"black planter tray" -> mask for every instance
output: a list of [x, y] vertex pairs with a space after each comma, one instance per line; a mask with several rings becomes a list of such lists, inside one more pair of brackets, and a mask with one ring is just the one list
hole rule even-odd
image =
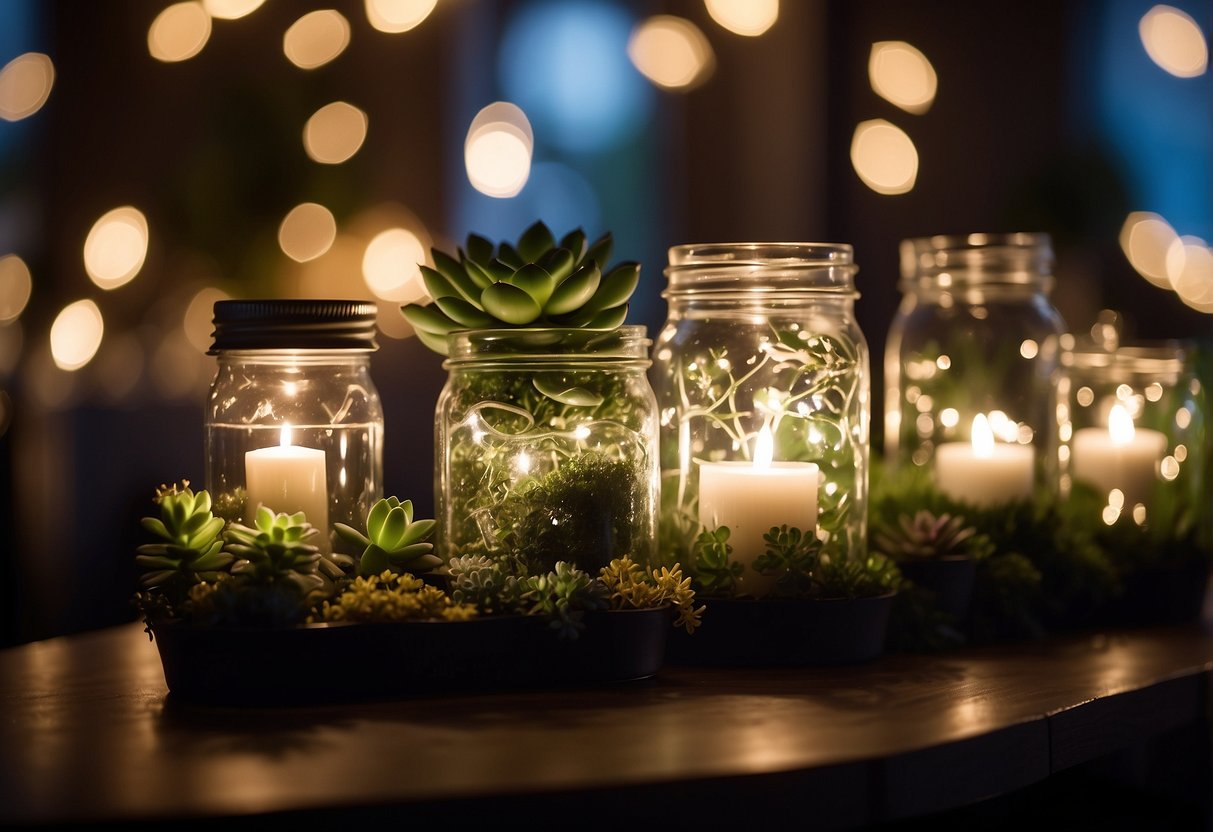
[[704, 599], [707, 607], [702, 625], [691, 637], [678, 630], [671, 637], [667, 656], [672, 663], [727, 666], [845, 665], [870, 661], [883, 653], [887, 624], [896, 593], [876, 597], [853, 599], [788, 600]]
[[454, 690], [467, 691], [628, 681], [653, 676], [662, 664], [673, 617], [670, 609], [660, 609], [587, 612], [578, 639], [560, 640], [546, 618], [519, 616], [489, 617], [460, 622], [421, 621], [384, 624], [320, 624], [288, 629], [195, 628], [173, 624], [152, 627], [168, 686], [174, 698], [210, 704], [236, 705], [298, 704]]

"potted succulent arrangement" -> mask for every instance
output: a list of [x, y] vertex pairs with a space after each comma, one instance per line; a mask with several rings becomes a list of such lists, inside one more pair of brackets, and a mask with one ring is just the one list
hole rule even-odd
[[642, 565], [654, 562], [658, 478], [656, 403], [645, 373], [649, 363], [643, 327], [622, 325], [639, 278], [639, 265], [627, 262], [608, 268], [613, 241], [608, 233], [591, 244], [579, 229], [557, 240], [546, 226], [536, 222], [517, 241], [495, 245], [474, 234], [455, 256], [433, 250], [434, 268], [421, 268], [432, 303], [408, 305], [402, 310], [424, 343], [445, 356], [449, 378], [437, 404], [435, 500], [438, 518], [436, 554], [445, 560], [464, 555], [482, 555], [521, 578], [551, 570], [562, 559], [590, 572], [602, 569], [613, 559], [629, 555]]
[[314, 543], [318, 533], [300, 512], [291, 516], [260, 507], [251, 526], [215, 517], [209, 492], [193, 492], [187, 482], [157, 490], [158, 515], [144, 518], [143, 527], [158, 540], [139, 547], [135, 561], [144, 571], [135, 601], [159, 650], [169, 688], [175, 696], [216, 703], [289, 702], [353, 696], [381, 696], [434, 688], [618, 680], [649, 676], [661, 665], [672, 609], [678, 626], [694, 631], [703, 610], [681, 570], [646, 568], [623, 556], [591, 574], [561, 560], [551, 570], [523, 576], [482, 555], [467, 555], [443, 564], [428, 541], [435, 521], [414, 518], [411, 503], [393, 497], [374, 503], [363, 528], [337, 526], [352, 553], [324, 553]]
[[760, 599], [740, 594], [738, 580], [746, 567], [733, 558], [729, 526], [702, 530], [694, 542], [695, 583], [701, 597], [711, 598], [712, 622], [693, 640], [678, 638], [670, 645], [674, 659], [699, 664], [750, 665], [825, 665], [857, 663], [874, 659], [884, 651], [886, 628], [901, 579], [896, 565], [880, 553], [860, 558], [834, 556], [825, 551], [819, 538], [787, 525], [771, 528], [764, 536], [765, 552], [753, 562], [751, 569], [768, 580], [774, 589]]
[[931, 595], [928, 600], [954, 624], [963, 625], [968, 617], [979, 561], [990, 555], [993, 547], [988, 537], [967, 524], [964, 517], [945, 513], [937, 515], [928, 510], [919, 510], [913, 516], [900, 514], [895, 524], [880, 525], [872, 531], [874, 548], [895, 562], [903, 575], [913, 587]]

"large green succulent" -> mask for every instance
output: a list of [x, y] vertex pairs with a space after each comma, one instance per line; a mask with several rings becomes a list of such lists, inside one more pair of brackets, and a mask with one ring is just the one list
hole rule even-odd
[[468, 236], [465, 250], [459, 250], [458, 259], [436, 249], [432, 250], [435, 267], [420, 266], [424, 281], [433, 302], [427, 305], [409, 304], [401, 309], [423, 343], [440, 354], [448, 354], [446, 335], [457, 330], [523, 327], [546, 327], [609, 330], [619, 327], [626, 319], [629, 298], [638, 285], [640, 265], [625, 261], [606, 271], [614, 242], [608, 232], [590, 245], [581, 229], [570, 232], [558, 242], [543, 222], [536, 222], [523, 233], [515, 246], [503, 241], [496, 249], [488, 239], [474, 234]]
[[144, 517], [141, 522], [144, 529], [165, 541], [137, 547], [136, 563], [145, 569], [141, 582], [145, 588], [160, 587], [170, 583], [185, 586], [201, 581], [213, 581], [236, 560], [232, 555], [223, 551], [224, 544], [220, 534], [224, 525], [223, 519], [213, 515], [210, 494], [205, 490], [195, 493], [188, 487], [189, 481], [183, 481], [181, 486], [161, 486], [154, 498], [160, 509], [160, 517]]
[[305, 592], [321, 588], [324, 582], [318, 571], [321, 558], [318, 547], [308, 542], [319, 533], [306, 519], [302, 511], [291, 515], [283, 513], [276, 514], [263, 506], [257, 510], [253, 528], [236, 523], [230, 524], [224, 535], [227, 541], [226, 551], [238, 559], [231, 569], [234, 575], [246, 577], [256, 583], [276, 583], [282, 581], [293, 583]]
[[368, 514], [365, 534], [345, 524], [334, 524], [335, 530], [342, 539], [362, 550], [358, 566], [358, 575], [375, 576], [385, 571], [418, 573], [431, 570], [441, 565], [443, 560], [432, 554], [433, 544], [424, 541], [431, 533], [436, 523], [431, 519], [414, 521], [411, 499], [401, 502], [395, 497], [378, 500]]

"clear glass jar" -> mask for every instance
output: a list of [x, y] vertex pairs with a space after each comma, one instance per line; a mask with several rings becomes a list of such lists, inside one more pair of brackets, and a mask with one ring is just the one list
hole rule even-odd
[[704, 527], [729, 526], [734, 558], [746, 568], [737, 582], [740, 594], [769, 595], [774, 583], [751, 568], [765, 548], [761, 536], [778, 524], [816, 531], [825, 552], [844, 557], [865, 556], [870, 409], [868, 348], [854, 316], [856, 270], [850, 245], [807, 243], [688, 244], [672, 248], [667, 271], [669, 317], [655, 344], [653, 375], [660, 411], [662, 487], [662, 557], [689, 563], [693, 540]]
[[355, 301], [257, 300], [216, 302], [214, 342], [210, 353], [217, 357], [218, 371], [211, 387], [205, 419], [206, 484], [221, 515], [249, 520], [262, 503], [278, 513], [304, 511], [309, 522], [325, 531], [325, 544], [330, 545], [331, 523], [340, 522], [360, 527], [383, 490], [383, 411], [369, 371], [369, 354], [374, 350], [375, 304]]
[[610, 332], [558, 329], [510, 329], [463, 331], [450, 334], [449, 378], [440, 396], [436, 416], [436, 503], [439, 522], [438, 551], [444, 557], [472, 554], [513, 557], [531, 573], [548, 571], [557, 560], [569, 561], [593, 573], [613, 559], [628, 554], [642, 563], [651, 559], [656, 541], [657, 472], [656, 404], [646, 376], [649, 342], [641, 326], [624, 326]]
[[1057, 491], [1061, 424], [1067, 387], [1061, 361], [1062, 318], [1049, 300], [1054, 260], [1049, 235], [1033, 233], [939, 236], [907, 240], [901, 244], [902, 302], [889, 331], [885, 360], [885, 453], [890, 464], [930, 467], [937, 487], [955, 499], [985, 505], [1030, 497], [1036, 488]]
[[1180, 536], [1201, 521], [1205, 472], [1203, 458], [1206, 418], [1203, 391], [1192, 367], [1190, 351], [1178, 342], [1144, 346], [1117, 346], [1112, 341], [1107, 349], [1088, 344], [1063, 356], [1069, 369], [1072, 394], [1069, 405], [1072, 426], [1063, 433], [1069, 444], [1062, 449], [1064, 486], [1084, 484], [1095, 489], [1102, 500], [1101, 517], [1108, 526], [1114, 525], [1123, 515], [1140, 526], [1164, 524], [1168, 532]]

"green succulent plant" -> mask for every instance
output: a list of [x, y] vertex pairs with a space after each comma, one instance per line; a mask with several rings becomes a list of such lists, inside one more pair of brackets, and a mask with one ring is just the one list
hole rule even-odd
[[227, 541], [225, 551], [238, 559], [232, 566], [232, 574], [255, 583], [269, 583], [288, 582], [296, 584], [301, 591], [308, 592], [322, 587], [324, 582], [318, 571], [321, 557], [318, 547], [308, 542], [318, 534], [318, 530], [308, 523], [302, 511], [294, 514], [275, 513], [263, 506], [257, 510], [253, 528], [233, 522], [223, 534]]
[[733, 592], [745, 567], [742, 563], [730, 559], [734, 548], [728, 542], [731, 532], [730, 527], [722, 526], [714, 530], [703, 529], [695, 540], [693, 548], [694, 577], [705, 593], [715, 595], [727, 595]]
[[585, 611], [602, 609], [607, 606], [606, 589], [602, 583], [591, 578], [589, 574], [564, 561], [558, 561], [551, 572], [527, 578], [524, 585], [526, 590], [524, 598], [531, 603], [530, 614], [546, 616], [551, 619], [551, 626], [562, 639], [571, 640], [578, 638], [579, 632], [584, 626], [582, 619]]
[[818, 568], [822, 553], [822, 542], [813, 534], [805, 534], [800, 528], [783, 525], [769, 529], [763, 536], [766, 551], [755, 559], [754, 569], [761, 574], [778, 576], [776, 582], [776, 595], [798, 597], [811, 593], [813, 572]]
[[347, 621], [375, 623], [422, 620], [466, 621], [477, 616], [477, 608], [470, 604], [455, 602], [440, 589], [428, 585], [412, 575], [385, 571], [381, 574], [355, 578], [336, 599], [324, 602], [314, 619], [328, 622]]
[[526, 590], [525, 581], [510, 573], [502, 562], [492, 560], [482, 555], [465, 555], [451, 558], [447, 565], [451, 587], [450, 591], [452, 599], [457, 603], [474, 605], [481, 613], [489, 615], [514, 613], [524, 611], [526, 607], [523, 597]]
[[338, 523], [333, 525], [339, 537], [362, 550], [358, 565], [358, 574], [365, 577], [378, 575], [384, 571], [417, 573], [431, 570], [441, 565], [443, 561], [432, 553], [433, 545], [424, 541], [432, 532], [436, 522], [431, 519], [413, 521], [413, 506], [410, 499], [402, 503], [395, 496], [377, 501], [368, 514], [365, 534], [345, 524]]
[[584, 232], [577, 228], [558, 241], [542, 222], [537, 222], [523, 232], [516, 245], [503, 242], [495, 248], [490, 240], [474, 234], [468, 236], [465, 250], [459, 250], [457, 258], [433, 248], [434, 268], [420, 266], [431, 304], [407, 304], [401, 310], [425, 346], [441, 354], [448, 354], [446, 335], [456, 330], [525, 327], [581, 328], [607, 331], [621, 326], [627, 316], [629, 299], [638, 285], [640, 265], [626, 261], [606, 270], [614, 243], [608, 232], [590, 245]]
[[160, 538], [164, 541], [137, 547], [136, 563], [146, 570], [141, 579], [143, 588], [164, 587], [171, 584], [186, 587], [200, 581], [216, 580], [236, 559], [225, 551], [221, 533], [225, 521], [212, 513], [211, 497], [205, 489], [196, 493], [189, 489], [189, 480], [183, 480], [180, 486], [162, 486], [157, 490], [155, 501], [159, 506], [159, 517], [144, 517], [141, 522], [144, 529]]
[[973, 557], [986, 554], [991, 547], [988, 537], [979, 534], [976, 528], [967, 525], [964, 517], [944, 513], [937, 515], [928, 510], [919, 510], [911, 517], [907, 514], [900, 515], [897, 524], [881, 526], [874, 531], [873, 538], [876, 549], [897, 562], [916, 562], [951, 557]]
[[627, 556], [613, 560], [599, 572], [599, 580], [606, 590], [610, 606], [615, 609], [644, 609], [672, 605], [678, 612], [673, 626], [684, 628], [689, 635], [700, 625], [705, 606], [695, 607], [695, 592], [691, 586], [692, 578], [684, 577], [679, 564], [654, 570], [652, 566], [643, 568]]

